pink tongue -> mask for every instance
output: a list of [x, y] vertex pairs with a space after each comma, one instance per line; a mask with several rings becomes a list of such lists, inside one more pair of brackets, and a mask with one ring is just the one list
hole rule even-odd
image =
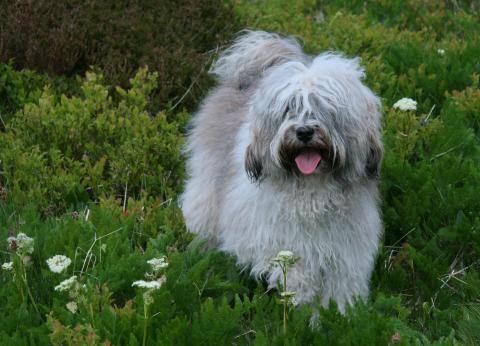
[[299, 154], [295, 159], [297, 166], [301, 173], [305, 175], [309, 175], [313, 173], [315, 170], [318, 164], [321, 160], [321, 156], [317, 153], [313, 152], [304, 152], [306, 153]]

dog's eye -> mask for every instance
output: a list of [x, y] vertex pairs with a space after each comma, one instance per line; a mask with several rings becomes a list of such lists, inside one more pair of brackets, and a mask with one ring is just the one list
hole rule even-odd
[[286, 119], [290, 119], [294, 117], [295, 115], [294, 111], [290, 109], [290, 108], [288, 105], [284, 114], [284, 118]]

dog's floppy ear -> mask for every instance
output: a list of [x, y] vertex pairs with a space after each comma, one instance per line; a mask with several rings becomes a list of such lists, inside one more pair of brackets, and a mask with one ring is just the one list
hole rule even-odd
[[369, 151], [367, 155], [366, 169], [366, 173], [368, 178], [375, 179], [379, 177], [380, 173], [381, 165], [383, 157], [383, 148], [382, 144], [380, 140], [378, 131], [368, 131], [368, 149]]
[[255, 148], [253, 144], [249, 144], [246, 150], [245, 159], [245, 168], [248, 176], [251, 180], [255, 182], [259, 180], [262, 174], [263, 167]]

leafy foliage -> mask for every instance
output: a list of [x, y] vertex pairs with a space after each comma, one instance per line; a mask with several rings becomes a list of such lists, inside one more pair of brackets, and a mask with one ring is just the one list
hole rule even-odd
[[142, 190], [166, 200], [173, 197], [179, 189], [182, 180], [183, 164], [178, 152], [182, 141], [180, 131], [186, 118], [184, 113], [177, 114], [175, 121], [169, 121], [164, 112], [154, 116], [148, 112], [149, 97], [156, 86], [156, 74], [150, 74], [143, 68], [131, 81], [132, 86], [127, 91], [119, 87], [115, 90], [118, 96], [115, 101], [102, 83], [102, 75], [88, 73], [81, 87], [82, 95], [58, 98], [46, 87], [36, 103], [27, 104], [7, 126], [5, 133], [0, 134], [1, 151], [0, 156], [5, 183], [16, 205], [21, 205], [33, 200], [47, 213], [55, 213], [73, 205], [79, 205], [105, 194], [111, 196], [139, 196]]
[[41, 89], [46, 83], [45, 78], [31, 71], [16, 72], [9, 64], [0, 64], [0, 98], [2, 101], [0, 104], [1, 128], [4, 129], [11, 114], [22, 108], [24, 104], [33, 102], [39, 99], [41, 94]]

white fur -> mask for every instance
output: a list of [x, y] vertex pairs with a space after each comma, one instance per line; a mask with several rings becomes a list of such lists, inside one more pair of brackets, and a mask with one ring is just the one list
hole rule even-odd
[[[289, 272], [287, 289], [296, 292], [296, 300], [301, 303], [312, 302], [318, 295], [324, 306], [333, 298], [342, 310], [356, 297], [367, 297], [369, 280], [374, 263], [382, 228], [378, 205], [377, 180], [365, 177], [365, 166], [369, 151], [369, 136], [373, 136], [381, 150], [379, 100], [361, 81], [364, 74], [356, 59], [347, 59], [329, 52], [313, 59], [303, 53], [295, 41], [263, 32], [246, 32], [219, 60], [212, 70], [221, 83], [207, 98], [192, 122], [192, 130], [188, 137], [187, 150], [188, 155], [187, 168], [189, 176], [181, 201], [187, 227], [201, 238], [206, 238], [223, 250], [236, 256], [241, 266], [251, 268], [252, 275], [266, 278], [271, 287], [276, 287], [281, 277], [281, 271], [270, 264], [280, 250], [289, 250], [301, 258]], [[343, 180], [319, 170], [309, 177], [295, 177], [281, 167], [279, 153], [289, 127], [303, 124], [319, 124], [331, 140], [338, 156], [340, 168], [345, 170]], [[245, 170], [245, 152], [252, 143], [259, 145], [264, 178], [257, 182], [250, 180]], [[283, 119], [286, 105], [295, 105], [293, 119]], [[260, 131], [267, 133], [267, 138], [257, 138]], [[318, 102], [310, 102], [313, 94]]]

